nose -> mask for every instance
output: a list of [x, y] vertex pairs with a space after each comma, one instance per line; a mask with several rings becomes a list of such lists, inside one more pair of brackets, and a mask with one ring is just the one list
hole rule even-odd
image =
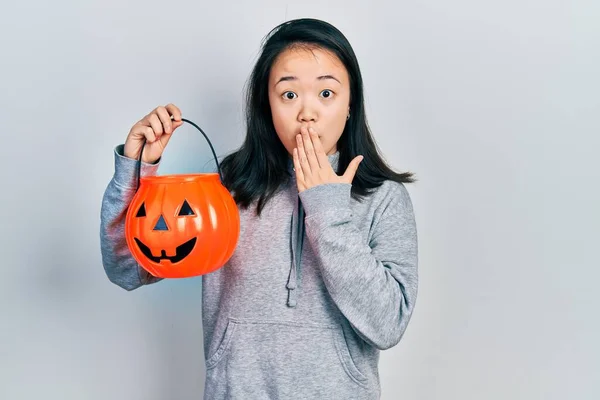
[[161, 214], [158, 220], [153, 229], [155, 231], [168, 231], [169, 229], [164, 218], [162, 214]]
[[298, 121], [302, 123], [316, 122], [318, 115], [317, 110], [312, 106], [306, 102], [304, 103], [303, 103], [302, 107], [298, 115]]

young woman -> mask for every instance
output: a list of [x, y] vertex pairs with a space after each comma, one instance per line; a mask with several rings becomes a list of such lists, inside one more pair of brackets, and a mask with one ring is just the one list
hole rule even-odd
[[[398, 344], [412, 315], [417, 295], [417, 233], [411, 200], [404, 184], [413, 181], [411, 173], [395, 173], [383, 162], [368, 128], [363, 101], [363, 83], [357, 59], [345, 36], [325, 21], [302, 19], [283, 23], [268, 34], [251, 77], [247, 100], [247, 134], [243, 145], [221, 162], [225, 185], [237, 202], [242, 224], [238, 245], [231, 259], [220, 269], [202, 277], [204, 344], [206, 359], [205, 399], [379, 399], [380, 391], [378, 368], [379, 352]], [[123, 229], [126, 210], [135, 192], [137, 160], [144, 145], [141, 175], [155, 175], [163, 151], [174, 131], [183, 124], [181, 110], [173, 104], [156, 108], [132, 127], [125, 142], [115, 148], [115, 171], [103, 198], [101, 217], [101, 246], [104, 267], [109, 279], [127, 291], [159, 281], [137, 265], [126, 245]]]

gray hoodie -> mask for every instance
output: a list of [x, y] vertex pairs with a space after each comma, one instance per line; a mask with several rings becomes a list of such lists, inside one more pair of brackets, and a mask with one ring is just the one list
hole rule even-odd
[[[254, 207], [239, 208], [241, 224], [239, 242], [231, 259], [220, 269], [202, 277], [202, 310], [206, 374], [204, 398], [212, 400], [295, 399], [380, 399], [378, 365], [380, 350], [391, 348], [401, 340], [411, 316], [417, 296], [417, 233], [411, 200], [404, 185], [387, 181], [362, 202], [351, 199], [351, 184], [324, 184], [298, 193], [294, 172], [291, 182], [276, 194], [257, 217]], [[124, 235], [125, 214], [136, 188], [136, 161], [123, 156], [123, 144], [115, 148], [115, 172], [107, 187], [102, 201], [100, 238], [103, 265], [109, 280], [128, 291], [159, 281], [140, 267], [129, 252]], [[157, 174], [158, 164], [142, 164], [141, 176]], [[328, 157], [335, 170], [339, 152]]]

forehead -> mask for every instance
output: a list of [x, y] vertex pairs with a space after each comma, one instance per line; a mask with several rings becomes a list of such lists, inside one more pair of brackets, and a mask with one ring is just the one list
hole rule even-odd
[[347, 79], [347, 71], [343, 64], [336, 55], [329, 51], [317, 48], [298, 47], [294, 47], [285, 50], [276, 59], [271, 70], [271, 78], [278, 78], [284, 75], [291, 75], [296, 76], [300, 79], [305, 78], [314, 78], [328, 74], [337, 75], [338, 79]]

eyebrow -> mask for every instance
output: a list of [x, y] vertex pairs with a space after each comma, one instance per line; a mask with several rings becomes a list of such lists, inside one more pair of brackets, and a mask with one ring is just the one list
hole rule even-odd
[[[274, 86], [277, 86], [279, 83], [287, 81], [294, 81], [298, 79], [296, 76], [282, 76], [277, 82]], [[336, 78], [332, 75], [325, 75], [317, 77], [317, 80], [324, 80], [331, 79], [336, 81], [341, 84], [341, 82]]]

